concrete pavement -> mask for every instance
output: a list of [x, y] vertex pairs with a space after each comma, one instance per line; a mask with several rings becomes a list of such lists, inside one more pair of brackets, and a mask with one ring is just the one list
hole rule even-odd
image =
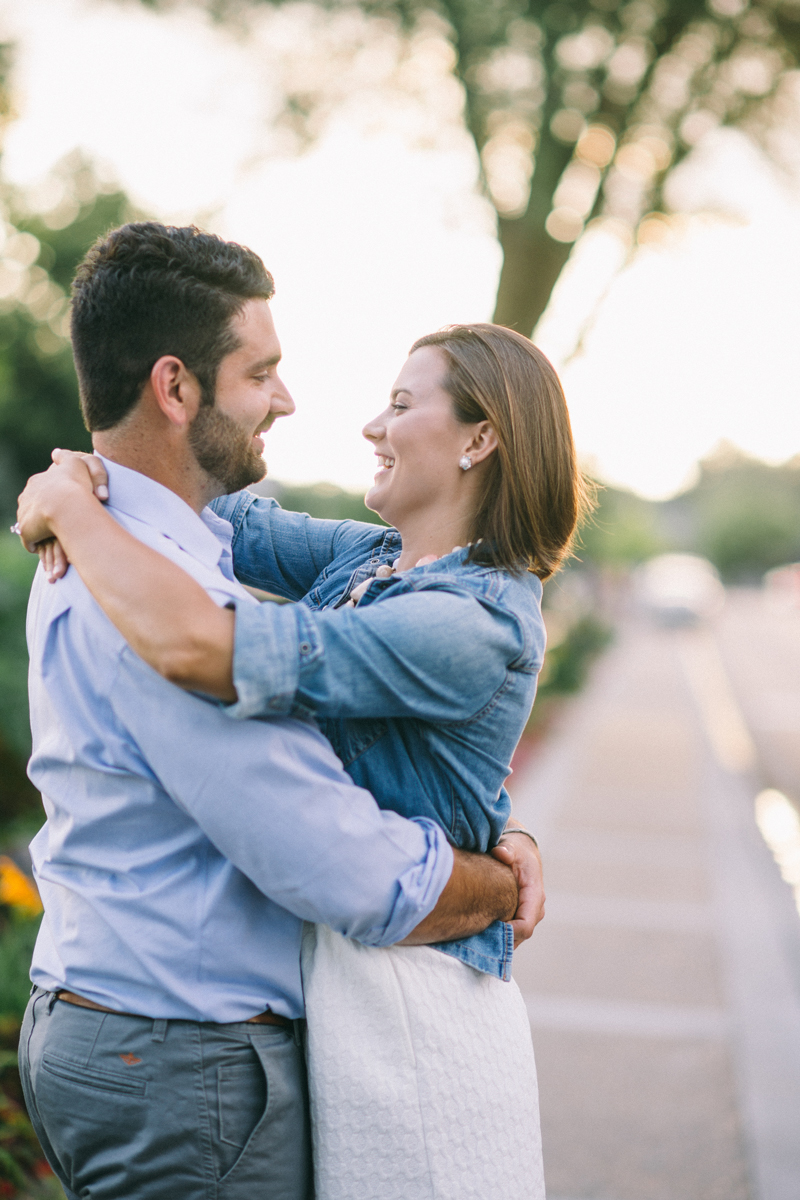
[[[664, 630], [641, 624], [624, 630], [542, 756], [530, 763], [512, 789], [515, 814], [537, 833], [542, 847], [548, 894], [547, 919], [517, 956], [515, 974], [528, 1003], [539, 1069], [548, 1200], [800, 1200], [800, 915], [754, 822], [753, 797], [767, 783], [789, 789], [790, 766], [781, 777], [764, 766], [763, 732], [751, 731], [752, 714], [739, 695], [796, 691], [800, 716], [800, 613], [791, 613], [777, 635], [765, 632], [761, 598], [733, 596], [715, 630]], [[782, 665], [778, 684], [772, 677], [764, 640]], [[797, 667], [787, 666], [786, 642], [797, 648]], [[787, 738], [780, 762], [792, 760]]]

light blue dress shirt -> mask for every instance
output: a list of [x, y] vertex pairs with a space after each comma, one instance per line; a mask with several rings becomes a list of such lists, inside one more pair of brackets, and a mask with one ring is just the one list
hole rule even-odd
[[[452, 870], [452, 850], [437, 823], [379, 810], [370, 794], [353, 783], [328, 743], [314, 726], [291, 718], [230, 722], [221, 705], [171, 686], [132, 652], [72, 570], [53, 586], [37, 572], [28, 615], [33, 752], [28, 773], [42, 795], [48, 820], [31, 845], [34, 872], [46, 908], [30, 976], [43, 989], [65, 988], [120, 1011], [156, 1017], [226, 1022], [240, 1021], [268, 1008], [293, 1019], [303, 1013], [299, 952], [302, 919], [322, 923], [372, 946], [398, 942], [432, 910]], [[219, 604], [248, 604], [252, 599], [232, 577], [231, 526], [207, 509], [199, 516], [172, 492], [139, 473], [104, 460], [109, 473], [110, 512], [126, 529], [188, 571]]]

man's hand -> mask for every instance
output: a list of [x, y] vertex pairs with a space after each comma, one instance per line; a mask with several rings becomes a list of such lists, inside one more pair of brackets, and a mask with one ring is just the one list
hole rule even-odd
[[481, 932], [496, 920], [511, 921], [519, 907], [519, 892], [516, 874], [511, 864], [502, 864], [490, 855], [454, 849], [453, 871], [434, 909], [400, 944], [413, 945], [456, 940]]
[[545, 911], [545, 895], [541, 860], [538, 848], [527, 834], [510, 831], [503, 834], [499, 843], [491, 852], [495, 858], [512, 868], [519, 890], [519, 903], [512, 923], [515, 948], [531, 936], [536, 925], [543, 919]]

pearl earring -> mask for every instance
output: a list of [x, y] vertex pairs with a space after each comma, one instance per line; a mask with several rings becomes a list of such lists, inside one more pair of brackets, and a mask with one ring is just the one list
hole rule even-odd
[[459, 460], [458, 466], [464, 471], [466, 471], [470, 469], [472, 465], [472, 461], [470, 457], [465, 454]]

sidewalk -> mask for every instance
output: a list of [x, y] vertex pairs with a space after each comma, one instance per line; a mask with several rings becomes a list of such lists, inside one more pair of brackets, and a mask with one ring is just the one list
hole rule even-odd
[[[798, 1200], [800, 1196], [800, 917], [752, 818], [758, 766], [716, 639], [710, 632], [660, 630], [643, 626], [622, 633], [544, 755], [530, 764], [513, 788], [514, 813], [536, 832], [542, 848], [548, 896], [546, 921], [517, 956], [515, 974], [529, 1006], [539, 1073], [548, 1200]], [[726, 641], [743, 635], [747, 614], [725, 627]]]

